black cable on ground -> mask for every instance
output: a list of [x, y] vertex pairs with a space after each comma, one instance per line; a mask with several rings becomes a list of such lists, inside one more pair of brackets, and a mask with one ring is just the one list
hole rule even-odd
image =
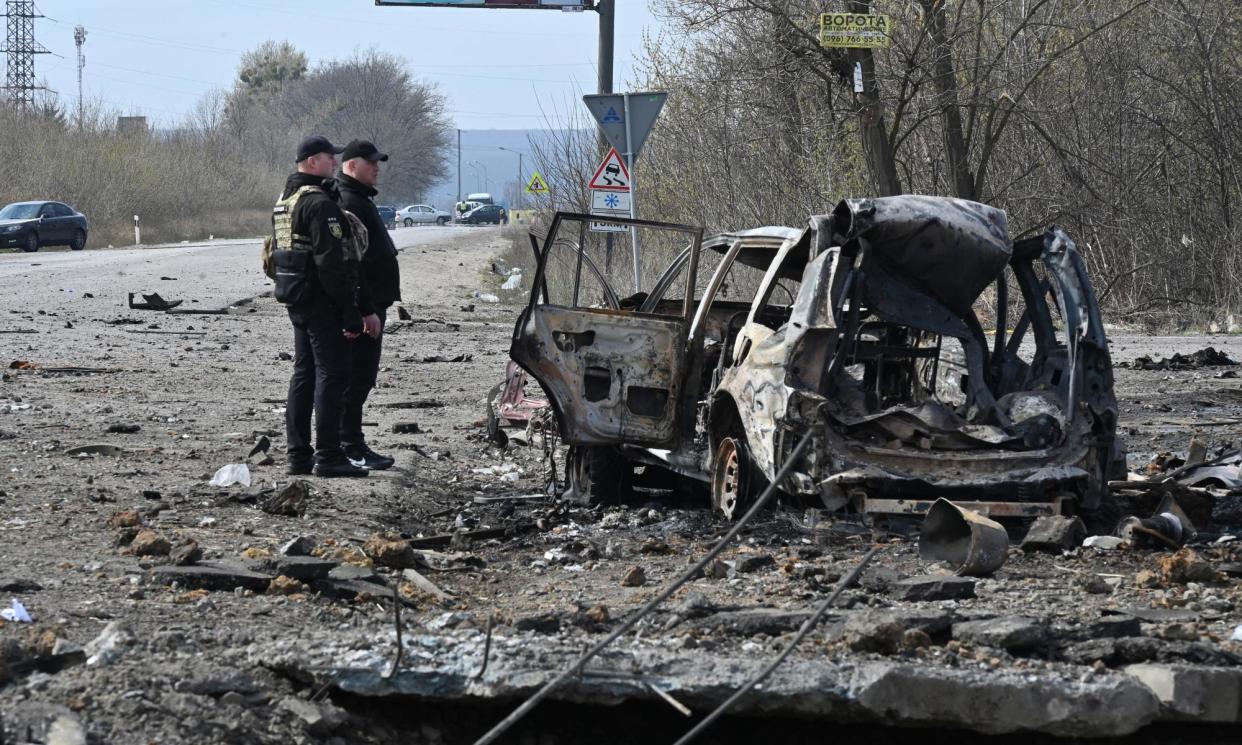
[[747, 523], [755, 517], [777, 492], [777, 486], [788, 474], [810, 444], [815, 431], [811, 429], [799, 441], [771, 482], [754, 504], [733, 527], [702, 559], [629, 618], [602, 641], [583, 654], [568, 668], [562, 671], [499, 723], [477, 740], [475, 745], [487, 745], [495, 741], [549, 695], [555, 687], [582, 669], [586, 662], [628, 631], [642, 619], [687, 582], [696, 576], [729, 545]]

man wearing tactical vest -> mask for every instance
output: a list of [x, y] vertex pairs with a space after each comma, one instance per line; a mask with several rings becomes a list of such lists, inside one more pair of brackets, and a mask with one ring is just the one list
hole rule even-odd
[[342, 173], [338, 179], [341, 196], [341, 207], [359, 218], [366, 227], [368, 242], [361, 264], [359, 287], [359, 309], [364, 318], [365, 332], [352, 345], [353, 357], [348, 385], [345, 392], [341, 436], [342, 447], [353, 464], [371, 470], [382, 470], [393, 466], [394, 459], [374, 452], [366, 444], [362, 428], [363, 408], [368, 395], [375, 385], [381, 356], [382, 332], [388, 307], [401, 298], [397, 251], [372, 199], [378, 193], [375, 187], [379, 180], [380, 162], [386, 162], [389, 157], [368, 140], [354, 140], [346, 145], [342, 154]]
[[[364, 332], [364, 320], [357, 303], [359, 257], [355, 252], [350, 222], [337, 204], [336, 183], [330, 179], [336, 168], [336, 155], [343, 151], [321, 136], [304, 138], [297, 151], [297, 172], [288, 177], [282, 196], [273, 211], [275, 298], [286, 304], [294, 332], [294, 367], [289, 386], [286, 416], [288, 473], [298, 475], [313, 473], [321, 477], [366, 476], [368, 471], [352, 464], [342, 449], [340, 435], [345, 390], [348, 384], [353, 342]], [[313, 450], [311, 439], [312, 409], [315, 421]]]

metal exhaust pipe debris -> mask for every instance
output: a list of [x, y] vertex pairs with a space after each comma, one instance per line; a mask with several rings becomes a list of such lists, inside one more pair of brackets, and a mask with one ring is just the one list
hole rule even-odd
[[985, 576], [999, 569], [1007, 559], [1009, 539], [1003, 526], [977, 512], [963, 508], [941, 497], [929, 509], [922, 525], [919, 540], [919, 555], [922, 560], [947, 562], [960, 575]]

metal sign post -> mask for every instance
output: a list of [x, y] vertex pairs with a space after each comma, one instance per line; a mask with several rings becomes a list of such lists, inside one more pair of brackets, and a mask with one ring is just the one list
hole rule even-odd
[[[626, 164], [630, 174], [630, 219], [636, 218], [636, 189], [634, 175], [634, 155], [632, 147], [632, 118], [630, 114], [630, 93], [623, 93], [623, 100], [625, 127], [625, 152]], [[641, 289], [641, 259], [639, 234], [637, 226], [631, 225], [631, 235], [632, 253], [634, 265], [634, 292], [638, 293]]]

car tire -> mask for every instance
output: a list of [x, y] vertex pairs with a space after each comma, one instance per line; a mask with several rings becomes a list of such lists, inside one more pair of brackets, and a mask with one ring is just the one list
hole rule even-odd
[[436, 221], [438, 226], [443, 226], [448, 224], [450, 218], [444, 217], [438, 217]]
[[711, 481], [711, 499], [713, 511], [731, 521], [739, 519], [750, 507], [758, 493], [753, 463], [746, 443], [742, 437], [730, 436], [722, 439], [712, 460]]
[[39, 248], [39, 243], [37, 234], [32, 230], [27, 236], [25, 241], [21, 248], [22, 251], [27, 252], [37, 252]]
[[87, 239], [87, 235], [85, 231], [78, 229], [74, 233], [69, 246], [71, 250], [78, 251], [83, 250], [85, 247]]
[[569, 450], [566, 462], [566, 480], [568, 487], [567, 498], [585, 505], [613, 505], [621, 503], [630, 498], [633, 468], [629, 461], [614, 448], [605, 446], [572, 446]]
[[408, 228], [413, 227], [414, 223], [415, 222], [411, 219], [407, 218], [403, 221], [404, 227]]

